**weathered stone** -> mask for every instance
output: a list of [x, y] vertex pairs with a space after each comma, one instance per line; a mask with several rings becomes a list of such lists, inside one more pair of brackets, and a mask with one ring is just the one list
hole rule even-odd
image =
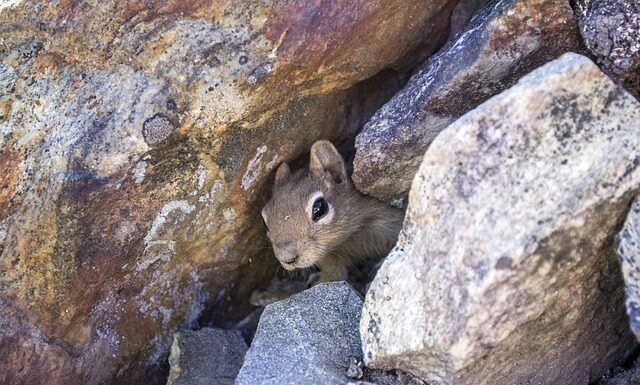
[[[453, 39], [437, 54], [424, 63], [418, 73], [411, 78], [407, 85], [375, 114], [357, 137], [353, 179], [357, 187], [362, 191], [390, 203], [405, 197], [425, 151], [439, 132], [456, 119], [485, 100], [512, 85], [519, 78], [538, 66], [556, 58], [566, 52], [577, 52], [582, 49], [577, 24], [568, 0], [504, 0], [488, 2], [467, 26], [465, 32]], [[472, 2], [465, 7], [478, 6]]]
[[640, 198], [636, 198], [633, 203], [630, 210], [624, 226], [618, 236], [618, 240], [617, 253], [620, 260], [623, 275], [625, 283], [625, 289], [626, 297], [625, 302], [630, 325], [631, 329], [640, 341]]
[[595, 385], [640, 385], [640, 362], [636, 361], [632, 367], [626, 369], [621, 367], [616, 368], [609, 373], [603, 378], [598, 381]]
[[232, 385], [242, 365], [247, 349], [247, 345], [239, 331], [210, 328], [204, 328], [196, 331], [185, 330], [175, 333], [171, 347], [171, 353], [169, 357], [170, 371], [167, 385]]
[[362, 300], [358, 293], [345, 282], [321, 283], [310, 289], [281, 301], [268, 305], [263, 313], [255, 336], [236, 381], [236, 385], [286, 385], [345, 384], [350, 381], [346, 375], [350, 357], [361, 357], [360, 336], [358, 329], [362, 304]]
[[174, 330], [196, 326], [200, 321], [225, 326], [250, 312], [248, 297], [260, 282], [267, 283], [276, 266], [267, 250], [258, 211], [271, 171], [282, 161], [297, 158], [317, 139], [350, 141], [359, 127], [399, 86], [387, 67], [401, 67], [442, 42], [454, 0], [315, 2], [272, 0], [246, 2], [219, 0], [120, 0], [56, 1], [19, 0], [0, 3], [0, 319], [3, 324], [0, 347], [11, 346], [13, 350], [0, 364], [0, 371], [10, 384], [59, 383], [105, 384], [140, 383], [151, 384], [163, 382], [163, 370]]
[[491, 0], [466, 0], [468, 1], [459, 2], [452, 12], [451, 17], [451, 21], [450, 32], [448, 40], [453, 40], [458, 38], [465, 30], [469, 22], [478, 11], [485, 6], [490, 3]]
[[274, 277], [267, 288], [261, 290], [257, 290], [253, 292], [250, 298], [250, 303], [254, 306], [261, 307], [265, 307], [270, 304], [287, 298], [308, 288], [309, 284], [305, 281], [294, 279], [282, 279], [278, 277]]
[[613, 242], [631, 201], [640, 188], [640, 134], [640, 103], [609, 79], [587, 57], [569, 53], [527, 75], [515, 85], [460, 118], [439, 135], [429, 149], [411, 188], [407, 218], [397, 246], [388, 256], [367, 293], [361, 324], [365, 364], [377, 368], [400, 368], [437, 383], [462, 385], [545, 384], [588, 384], [624, 359], [638, 345], [629, 329], [624, 309], [623, 284]]
[[399, 370], [391, 370], [389, 371], [377, 370], [365, 367], [363, 362], [355, 358], [351, 358], [347, 372], [347, 376], [355, 381], [347, 383], [347, 385], [366, 385], [370, 384], [379, 385], [427, 385], [425, 382], [414, 376], [408, 373], [403, 372]]
[[577, 0], [576, 5], [579, 16], [581, 33], [588, 48], [596, 57], [598, 62], [607, 74], [620, 83], [637, 98], [640, 99], [640, 0]]

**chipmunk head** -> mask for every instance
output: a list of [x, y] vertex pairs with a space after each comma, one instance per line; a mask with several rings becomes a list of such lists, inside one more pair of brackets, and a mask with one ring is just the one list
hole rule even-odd
[[262, 215], [268, 229], [268, 235], [272, 243], [275, 255], [285, 269], [290, 270], [312, 266], [325, 256], [331, 253], [335, 247], [346, 240], [352, 232], [352, 223], [353, 203], [358, 194], [347, 174], [344, 160], [330, 142], [322, 140], [314, 143], [311, 149], [309, 167], [309, 171], [303, 170], [292, 174], [288, 164], [282, 163], [277, 170], [272, 197], [262, 210]]

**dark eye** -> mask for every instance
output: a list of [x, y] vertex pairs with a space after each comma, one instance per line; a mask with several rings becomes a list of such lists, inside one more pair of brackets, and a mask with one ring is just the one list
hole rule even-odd
[[325, 199], [323, 198], [319, 198], [313, 203], [312, 210], [312, 219], [315, 223], [317, 221], [326, 215], [328, 211], [328, 205]]

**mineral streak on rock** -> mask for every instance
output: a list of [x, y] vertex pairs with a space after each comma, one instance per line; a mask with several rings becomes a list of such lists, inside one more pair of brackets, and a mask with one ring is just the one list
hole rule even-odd
[[[261, 280], [270, 279], [274, 266], [264, 246], [257, 209], [271, 173], [280, 161], [295, 159], [317, 139], [350, 140], [363, 122], [397, 89], [392, 76], [376, 75], [387, 67], [406, 65], [414, 52], [426, 53], [447, 34], [448, 14], [456, 1], [441, 0], [322, 2], [194, 0], [21, 1], [3, 2], [0, 11], [0, 313], [0, 346], [1, 351], [0, 382], [15, 384], [55, 383], [84, 384], [160, 383], [173, 332], [180, 327], [192, 327], [202, 318], [222, 325], [242, 317], [250, 310], [247, 298]], [[255, 158], [258, 148], [267, 148], [262, 157]]]

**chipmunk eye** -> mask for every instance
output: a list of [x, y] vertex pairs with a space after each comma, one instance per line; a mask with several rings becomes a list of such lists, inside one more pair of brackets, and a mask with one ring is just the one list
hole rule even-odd
[[313, 204], [312, 209], [312, 219], [315, 223], [316, 222], [327, 214], [329, 208], [327, 203], [325, 199], [323, 198], [317, 198]]

